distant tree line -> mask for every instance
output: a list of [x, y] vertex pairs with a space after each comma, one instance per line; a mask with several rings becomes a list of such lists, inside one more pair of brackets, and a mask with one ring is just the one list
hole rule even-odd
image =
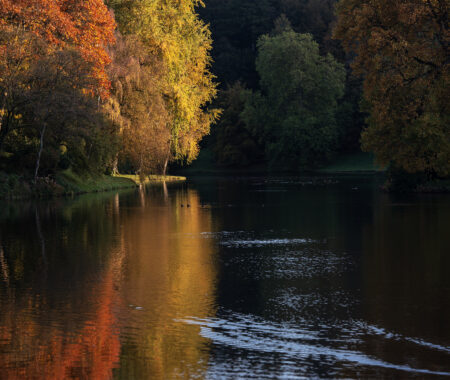
[[207, 0], [205, 8], [200, 10], [201, 17], [210, 24], [214, 41], [212, 55], [215, 62], [212, 70], [221, 80], [218, 104], [223, 110], [223, 114], [208, 143], [220, 165], [241, 166], [263, 161], [274, 169], [313, 169], [331, 161], [336, 154], [363, 150], [374, 152], [379, 163], [390, 168], [391, 173], [422, 173], [425, 178], [448, 176], [450, 164], [449, 81], [449, 32], [448, 23], [449, 3], [445, 0], [404, 0], [395, 2], [384, 0]]

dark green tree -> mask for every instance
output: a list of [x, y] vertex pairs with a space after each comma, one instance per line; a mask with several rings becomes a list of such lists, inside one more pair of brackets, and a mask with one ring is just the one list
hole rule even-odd
[[319, 53], [319, 47], [311, 35], [299, 34], [289, 30], [273, 36], [263, 35], [258, 42], [258, 56], [256, 62], [256, 68], [261, 78], [260, 82], [261, 92], [256, 92], [247, 103], [243, 117], [249, 128], [265, 145], [266, 157], [272, 168], [295, 169], [301, 170], [315, 168], [328, 161], [336, 149], [338, 134], [336, 116], [338, 101], [344, 93], [345, 69], [329, 54], [323, 57]]
[[227, 166], [245, 166], [260, 161], [264, 156], [264, 152], [259, 145], [256, 138], [247, 127], [241, 116], [244, 110], [247, 99], [251, 95], [251, 91], [245, 88], [240, 82], [237, 82], [226, 90], [220, 92], [218, 102], [218, 104], [224, 111], [217, 125], [214, 129], [215, 133], [214, 136], [215, 140], [214, 149], [218, 163]]

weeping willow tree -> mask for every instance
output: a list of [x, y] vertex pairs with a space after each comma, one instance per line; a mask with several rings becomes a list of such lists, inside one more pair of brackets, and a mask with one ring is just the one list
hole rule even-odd
[[165, 173], [169, 160], [175, 160], [185, 163], [189, 163], [196, 158], [199, 152], [199, 143], [203, 136], [209, 133], [211, 123], [215, 121], [219, 114], [218, 110], [207, 109], [208, 104], [216, 94], [216, 86], [213, 76], [210, 72], [212, 40], [208, 27], [198, 17], [195, 10], [197, 6], [204, 6], [200, 0], [143, 0], [139, 1], [125, 0], [111, 0], [108, 5], [113, 8], [121, 33], [128, 35], [136, 35], [141, 39], [148, 50], [164, 63], [167, 69], [163, 78], [164, 97], [168, 111], [171, 117], [168, 127], [170, 131], [170, 152], [165, 160], [164, 167]]

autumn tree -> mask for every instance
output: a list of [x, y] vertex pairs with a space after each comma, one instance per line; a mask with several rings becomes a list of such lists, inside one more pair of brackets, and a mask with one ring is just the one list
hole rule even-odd
[[131, 163], [132, 170], [144, 177], [153, 172], [163, 172], [165, 161], [170, 153], [171, 138], [170, 133], [170, 117], [164, 98], [163, 80], [166, 69], [161, 59], [150, 53], [137, 35], [122, 36], [118, 34], [116, 43], [110, 50], [112, 62], [108, 70], [112, 83], [111, 96], [104, 106], [112, 121], [117, 125], [120, 132], [121, 143], [120, 160]]
[[209, 132], [211, 123], [217, 118], [217, 111], [207, 109], [208, 104], [216, 93], [213, 77], [209, 70], [210, 63], [211, 37], [208, 27], [198, 18], [195, 12], [195, 8], [203, 3], [197, 0], [181, 0], [177, 1], [149, 0], [138, 1], [122, 0], [112, 0], [108, 3], [113, 7], [122, 34], [134, 34], [141, 38], [149, 52], [160, 58], [167, 69], [165, 73], [163, 86], [167, 107], [172, 120], [170, 126], [171, 145], [170, 154], [166, 159], [165, 168], [168, 161], [172, 159], [188, 163], [197, 157], [199, 150], [199, 141]]
[[106, 66], [110, 63], [106, 48], [114, 39], [115, 22], [110, 12], [102, 0], [0, 0], [0, 28], [5, 29], [20, 27], [42, 38], [48, 43], [50, 48], [57, 49], [68, 47], [78, 49], [83, 57], [92, 66], [92, 75], [96, 80], [96, 85], [90, 89], [93, 94], [106, 97], [109, 87], [109, 82], [106, 72]]
[[409, 172], [425, 172], [430, 178], [436, 175], [445, 176], [450, 175], [450, 119], [449, 106], [450, 92], [449, 51], [450, 36], [448, 20], [449, 4], [447, 0], [403, 0], [394, 2], [386, 0], [340, 0], [337, 9], [339, 20], [334, 35], [341, 40], [348, 52], [356, 54], [353, 64], [354, 71], [364, 78], [364, 107], [370, 114], [367, 128], [362, 135], [363, 149], [374, 152], [378, 161], [385, 166], [389, 164]]
[[108, 161], [114, 141], [113, 131], [98, 110], [98, 101], [85, 93], [85, 89], [95, 86], [96, 80], [91, 74], [91, 66], [81, 55], [77, 49], [52, 50], [40, 37], [18, 27], [0, 31], [0, 42], [8, 41], [0, 65], [0, 101], [2, 105], [1, 134], [1, 149], [8, 153], [10, 164], [19, 161], [20, 165], [16, 166], [33, 172], [35, 182], [43, 165], [46, 172], [55, 172], [63, 155], [74, 168], [87, 170], [103, 168]]
[[36, 57], [41, 57], [45, 55], [47, 50], [47, 46], [45, 42], [33, 35], [24, 31], [22, 28], [17, 27], [13, 28], [0, 28], [0, 44], [1, 48], [0, 66], [0, 153], [3, 149], [6, 136], [20, 126], [21, 122], [21, 113], [22, 109], [28, 102], [25, 95], [27, 91], [28, 87], [30, 68], [36, 60]]
[[291, 30], [285, 30], [279, 34], [262, 36], [258, 43], [258, 55], [255, 66], [261, 78], [261, 92], [256, 92], [248, 101], [242, 116], [254, 136], [258, 136], [260, 143], [265, 145], [267, 160], [274, 169], [308, 169], [316, 167], [327, 162], [336, 148], [338, 132], [336, 118], [338, 99], [344, 94], [345, 70], [331, 55], [320, 56], [318, 44], [307, 34], [298, 34]]
[[34, 173], [35, 181], [43, 165], [47, 171], [54, 171], [64, 154], [67, 164], [79, 169], [96, 169], [105, 164], [113, 146], [114, 133], [99, 111], [99, 100], [108, 96], [110, 84], [106, 71], [109, 58], [106, 48], [114, 39], [115, 21], [102, 0], [83, 1], [79, 0], [1, 0], [0, 5], [0, 147], [4, 157], [9, 157], [9, 164], [18, 159], [23, 169], [30, 169], [31, 163], [28, 157], [35, 155]]

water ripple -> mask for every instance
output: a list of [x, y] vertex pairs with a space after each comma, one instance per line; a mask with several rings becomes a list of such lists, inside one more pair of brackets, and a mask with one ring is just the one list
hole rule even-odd
[[[296, 327], [289, 324], [281, 324], [268, 321], [248, 315], [232, 314], [229, 319], [215, 318], [204, 319], [191, 317], [176, 321], [200, 327], [200, 335], [211, 340], [216, 345], [253, 352], [279, 355], [287, 359], [305, 360], [317, 359], [315, 360], [349, 363], [367, 367], [375, 367], [406, 372], [414, 374], [421, 374], [445, 376], [450, 376], [450, 372], [430, 370], [423, 368], [415, 368], [408, 365], [390, 363], [386, 361], [365, 354], [357, 350], [346, 347], [351, 342], [347, 340], [335, 339], [323, 338], [320, 332]], [[354, 324], [352, 333], [354, 334], [353, 344], [358, 341], [359, 337], [371, 332], [377, 335], [382, 335], [386, 338], [392, 336], [433, 349], [444, 351], [450, 354], [450, 348], [437, 345], [418, 339], [403, 337], [398, 334], [390, 334], [383, 330], [373, 326], [359, 322]], [[286, 367], [287, 375], [295, 369]]]

